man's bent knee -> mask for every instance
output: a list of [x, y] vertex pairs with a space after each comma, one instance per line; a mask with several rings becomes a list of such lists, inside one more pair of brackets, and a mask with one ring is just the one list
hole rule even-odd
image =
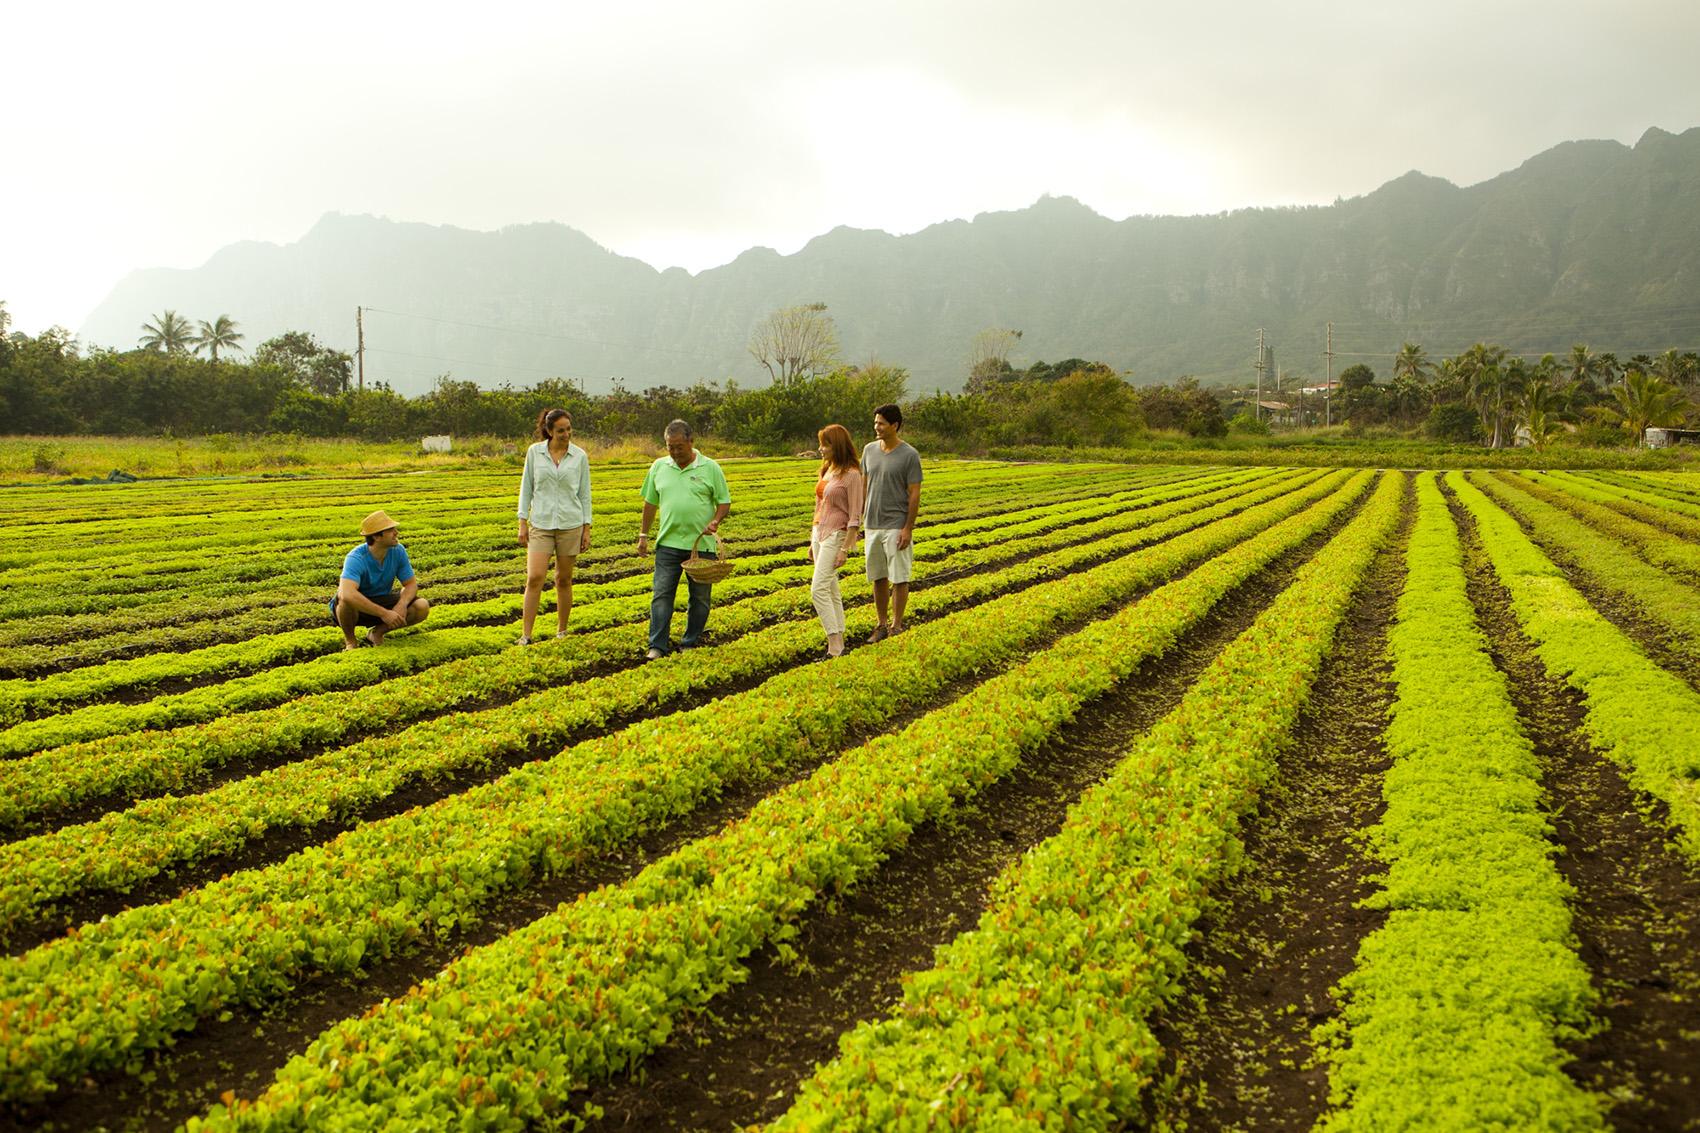
[[428, 616], [430, 608], [429, 600], [422, 598], [416, 598], [411, 604], [409, 608], [408, 620], [409, 624], [416, 624], [425, 620]]

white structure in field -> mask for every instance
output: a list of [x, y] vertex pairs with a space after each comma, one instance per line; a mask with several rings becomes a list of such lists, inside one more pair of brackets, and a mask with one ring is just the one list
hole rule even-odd
[[423, 437], [421, 441], [422, 450], [426, 453], [449, 453], [452, 449], [452, 440], [450, 435], [433, 435]]

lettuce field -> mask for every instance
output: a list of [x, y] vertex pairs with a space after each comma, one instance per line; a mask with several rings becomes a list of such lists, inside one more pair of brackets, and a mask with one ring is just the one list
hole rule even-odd
[[[927, 466], [906, 630], [874, 645], [872, 596], [855, 554], [842, 575], [851, 649], [829, 661], [808, 592], [812, 463], [726, 461], [734, 508], [723, 529], [736, 569], [718, 585], [703, 646], [645, 663], [651, 563], [635, 554], [641, 466], [597, 467], [594, 548], [579, 560], [570, 634], [518, 648], [524, 562], [513, 536], [517, 476], [475, 470], [361, 478], [0, 488], [0, 1129], [370, 1130], [375, 1129], [1700, 1129], [1700, 475], [1661, 472], [1401, 471], [964, 463]], [[398, 518], [431, 619], [348, 653], [324, 609], [362, 516], [379, 507]]]

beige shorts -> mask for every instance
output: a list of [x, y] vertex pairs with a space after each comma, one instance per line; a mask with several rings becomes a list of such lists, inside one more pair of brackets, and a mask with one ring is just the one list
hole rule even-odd
[[900, 549], [896, 546], [900, 529], [871, 529], [864, 532], [864, 565], [866, 576], [870, 581], [888, 580], [894, 584], [909, 583], [913, 568], [913, 542]]
[[561, 559], [574, 559], [579, 555], [582, 545], [583, 526], [566, 529], [546, 529], [533, 526], [529, 528], [528, 553], [551, 555]]

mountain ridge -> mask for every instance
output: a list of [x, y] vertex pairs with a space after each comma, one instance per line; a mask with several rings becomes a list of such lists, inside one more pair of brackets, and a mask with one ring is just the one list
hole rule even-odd
[[81, 328], [83, 341], [128, 349], [143, 322], [167, 307], [195, 320], [227, 313], [241, 324], [249, 348], [286, 329], [306, 330], [339, 349], [354, 350], [355, 306], [366, 307], [367, 378], [416, 394], [444, 371], [488, 386], [568, 376], [594, 391], [730, 379], [759, 385], [766, 377], [744, 349], [751, 328], [775, 307], [825, 301], [837, 324], [847, 360], [877, 358], [909, 368], [916, 392], [961, 385], [970, 339], [988, 325], [1023, 330], [1017, 361], [1086, 356], [1132, 372], [1135, 381], [1246, 379], [1259, 326], [1287, 370], [1320, 377], [1328, 322], [1335, 324], [1335, 369], [1355, 360], [1377, 365], [1408, 338], [1438, 357], [1487, 338], [1517, 351], [1564, 351], [1573, 340], [1622, 352], [1692, 346], [1700, 337], [1700, 126], [1675, 133], [1652, 127], [1634, 145], [1596, 140], [1562, 142], [1470, 187], [1411, 170], [1365, 194], [1326, 205], [1246, 208], [1210, 215], [1105, 217], [1070, 195], [1044, 195], [1028, 207], [936, 222], [906, 236], [839, 224], [787, 256], [759, 246], [697, 274], [620, 255], [565, 223], [527, 221], [488, 231], [328, 212], [294, 243], [235, 242], [193, 269], [146, 269], [126, 276]]

